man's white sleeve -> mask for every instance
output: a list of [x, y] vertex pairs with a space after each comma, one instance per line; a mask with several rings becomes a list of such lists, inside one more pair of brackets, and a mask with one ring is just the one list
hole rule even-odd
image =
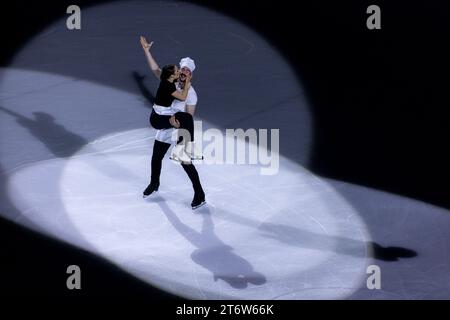
[[189, 90], [188, 95], [186, 101], [186, 105], [197, 105], [198, 99], [196, 92], [193, 88], [192, 86]]

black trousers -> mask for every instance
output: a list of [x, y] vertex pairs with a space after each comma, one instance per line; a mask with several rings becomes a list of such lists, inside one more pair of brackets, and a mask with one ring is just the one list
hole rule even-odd
[[[160, 183], [160, 177], [162, 165], [162, 161], [165, 155], [170, 147], [170, 144], [162, 142], [156, 140], [153, 147], [153, 151], [151, 163], [151, 183]], [[194, 165], [192, 164], [181, 164], [184, 170], [187, 174], [193, 186], [195, 192], [203, 192], [198, 173]]]
[[[194, 141], [194, 125], [193, 118], [191, 114], [186, 112], [178, 112], [174, 114], [175, 118], [179, 121], [180, 125], [180, 129], [185, 129], [189, 134], [188, 139], [184, 139], [186, 141]], [[153, 128], [158, 129], [166, 129], [174, 127], [170, 124], [169, 119], [172, 117], [168, 115], [161, 115], [157, 114], [153, 109], [150, 118], [150, 123]], [[180, 143], [184, 137], [183, 133], [181, 130], [179, 133], [179, 138], [177, 143]]]

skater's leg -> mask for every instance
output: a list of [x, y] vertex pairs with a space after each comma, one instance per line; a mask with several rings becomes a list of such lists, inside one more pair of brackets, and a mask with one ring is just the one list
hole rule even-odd
[[162, 165], [162, 161], [165, 155], [170, 147], [170, 144], [162, 142], [155, 140], [153, 148], [153, 151], [151, 163], [151, 182], [158, 183], [159, 185], [160, 180], [160, 176]]
[[156, 140], [153, 147], [153, 151], [151, 163], [151, 179], [150, 183], [144, 191], [143, 193], [144, 197], [145, 197], [158, 190], [160, 182], [160, 176], [163, 158], [165, 154], [168, 150], [171, 144], [161, 142]]
[[204, 204], [205, 202], [205, 195], [202, 187], [200, 181], [198, 173], [194, 165], [192, 164], [182, 164], [183, 169], [184, 169], [192, 183], [194, 191], [195, 192], [193, 200], [191, 204], [192, 208], [195, 209]]
[[182, 166], [184, 170], [187, 174], [193, 186], [195, 192], [203, 192], [198, 173], [194, 165], [192, 164], [182, 164]]
[[[177, 112], [175, 115], [176, 120], [178, 120], [180, 124], [180, 129], [183, 129], [187, 131], [186, 134], [189, 133], [188, 137], [182, 136], [184, 137], [184, 141], [183, 143], [194, 141], [194, 125], [193, 118], [191, 114], [186, 112]], [[182, 135], [181, 137], [180, 135], [178, 142], [179, 144], [181, 141]]]
[[178, 138], [176, 146], [172, 149], [171, 159], [175, 160], [181, 163], [187, 164], [191, 163], [191, 160], [196, 160], [197, 158], [192, 157], [189, 151], [192, 147], [194, 135], [194, 127], [192, 115], [188, 113], [184, 112], [177, 112], [174, 116], [180, 125], [178, 131]]
[[185, 152], [191, 160], [203, 160], [202, 152], [195, 147], [194, 130], [194, 124], [192, 115], [188, 113], [184, 112], [179, 112], [175, 114], [175, 118], [180, 122], [180, 128], [183, 128], [185, 130], [179, 132], [178, 144], [183, 143], [185, 147]]
[[152, 127], [159, 130], [160, 129], [166, 129], [174, 127], [170, 124], [169, 118], [170, 120], [171, 116], [167, 115], [161, 115], [157, 114], [153, 109], [149, 120]]

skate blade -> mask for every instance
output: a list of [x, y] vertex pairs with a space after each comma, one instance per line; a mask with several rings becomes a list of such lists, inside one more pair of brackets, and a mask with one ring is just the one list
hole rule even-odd
[[169, 157], [169, 159], [177, 163], [184, 164], [191, 164], [192, 162], [190, 161], [188, 161], [190, 162], [181, 160], [178, 158]]
[[176, 162], [180, 163], [184, 162], [179, 158], [170, 156], [169, 159]]
[[192, 210], [198, 209], [199, 208], [206, 204], [206, 201], [203, 201], [202, 203], [196, 206], [192, 207]]

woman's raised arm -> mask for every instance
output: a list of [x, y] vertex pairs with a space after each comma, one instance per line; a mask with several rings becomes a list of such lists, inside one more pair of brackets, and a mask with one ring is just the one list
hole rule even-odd
[[160, 67], [159, 66], [155, 60], [150, 52], [150, 49], [153, 44], [153, 42], [148, 43], [145, 37], [141, 36], [140, 39], [141, 44], [144, 50], [147, 60], [148, 63], [152, 71], [157, 78], [160, 79], [161, 71]]

